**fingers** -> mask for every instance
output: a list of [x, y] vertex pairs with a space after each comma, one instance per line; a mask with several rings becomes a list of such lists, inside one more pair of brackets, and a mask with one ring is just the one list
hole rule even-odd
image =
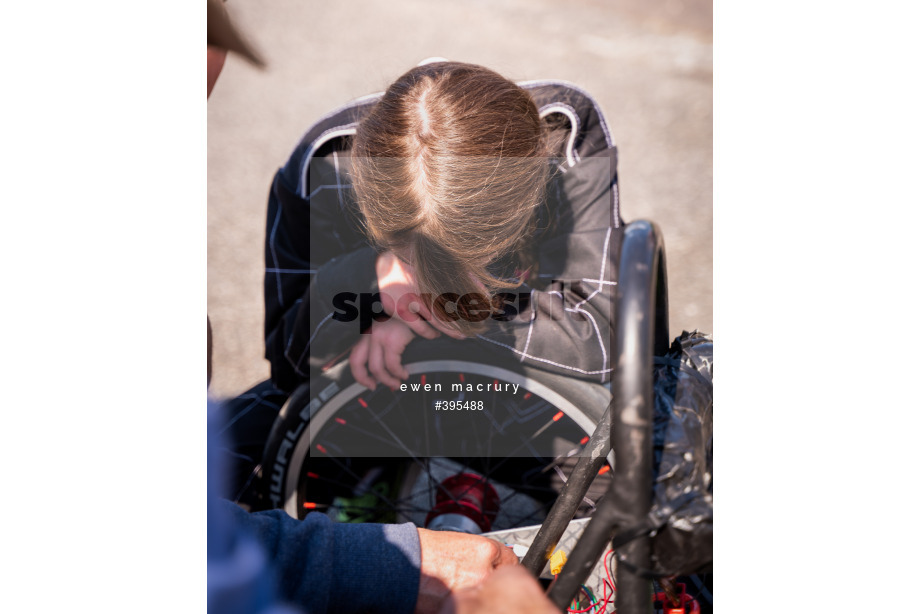
[[497, 551], [493, 556], [492, 561], [492, 565], [494, 569], [510, 565], [516, 565], [520, 563], [512, 548], [506, 546], [494, 540], [490, 540], [497, 547]]
[[418, 335], [428, 339], [434, 339], [441, 335], [440, 333], [423, 319], [417, 318], [415, 321], [406, 323], [413, 332]]
[[440, 333], [425, 320], [431, 317], [430, 312], [421, 299], [413, 293], [410, 293], [401, 298], [395, 306], [395, 314], [414, 332], [420, 336], [429, 339], [433, 339], [439, 336]]
[[[512, 550], [495, 540], [484, 537], [446, 531], [433, 531], [418, 528], [421, 551], [421, 579], [416, 614], [429, 614], [440, 610], [443, 614], [454, 611], [454, 606], [462, 606], [455, 611], [479, 614], [530, 614], [541, 611], [539, 599], [544, 599], [540, 587], [532, 577], [517, 564], [517, 559]], [[530, 604], [535, 609], [509, 609], [509, 598], [515, 599], [515, 589], [528, 591], [527, 582], [536, 587], [535, 601]], [[502, 582], [496, 583], [490, 579], [496, 576], [508, 578], [513, 584], [524, 583], [513, 588]], [[480, 603], [477, 596], [483, 591], [491, 591], [487, 599]], [[516, 569], [518, 573], [503, 575], [510, 569]]]
[[[357, 382], [372, 390], [380, 383], [394, 389], [400, 386], [402, 382], [411, 375], [402, 365], [402, 355], [406, 347], [416, 334], [431, 338], [440, 334], [427, 323], [420, 319], [413, 323], [408, 323], [395, 318], [373, 325], [370, 334], [362, 335], [348, 357], [352, 373]], [[452, 336], [459, 335], [454, 330]]]
[[481, 586], [471, 590], [458, 591], [444, 606], [440, 614], [558, 614], [559, 610], [549, 600], [536, 580], [521, 567], [506, 567], [493, 573]]
[[399, 385], [400, 382], [389, 373], [384, 366], [384, 346], [380, 343], [376, 343], [372, 341], [367, 362], [368, 369], [375, 379], [386, 386], [393, 388]]
[[385, 313], [392, 316], [396, 312], [398, 308], [398, 304], [389, 293], [382, 291], [380, 293], [380, 299], [382, 307]]
[[371, 344], [371, 335], [362, 335], [360, 340], [353, 348], [349, 356], [349, 362], [353, 377], [359, 383], [372, 391], [376, 388], [377, 382], [367, 372], [366, 365]]
[[484, 537], [479, 537], [479, 542], [477, 545], [477, 554], [479, 555], [482, 565], [488, 566], [494, 569], [505, 566], [518, 564], [519, 562], [512, 549], [493, 539]]
[[398, 307], [400, 311], [400, 317], [406, 320], [417, 319], [420, 317], [427, 319], [432, 319], [432, 314], [429, 308], [419, 295], [411, 293], [399, 302]]
[[[397, 378], [404, 380], [408, 378], [409, 374], [402, 364], [402, 352], [404, 348], [398, 348], [398, 346], [388, 346], [384, 348], [384, 364], [388, 373]], [[398, 381], [393, 387], [398, 386], [401, 382]]]
[[368, 354], [367, 365], [370, 372], [377, 381], [391, 388], [396, 388], [401, 384], [401, 380], [409, 377], [408, 373], [403, 367], [401, 361], [402, 353], [414, 334], [410, 330], [399, 325], [394, 324], [381, 328], [378, 332], [371, 335], [370, 348]]

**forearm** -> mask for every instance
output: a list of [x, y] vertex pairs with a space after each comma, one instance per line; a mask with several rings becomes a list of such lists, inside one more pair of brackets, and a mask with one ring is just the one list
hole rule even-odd
[[419, 586], [421, 556], [417, 528], [410, 523], [398, 525], [333, 523], [326, 515], [311, 512], [303, 521], [296, 520], [279, 510], [249, 514], [232, 503], [222, 502], [235, 521], [253, 533], [274, 565], [282, 598], [314, 614], [384, 613], [389, 614], [412, 613], [415, 607]]

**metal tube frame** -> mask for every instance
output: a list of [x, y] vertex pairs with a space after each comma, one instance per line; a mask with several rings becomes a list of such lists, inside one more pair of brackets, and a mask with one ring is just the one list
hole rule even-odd
[[610, 451], [611, 410], [614, 405], [611, 401], [563, 487], [560, 493], [522, 561], [522, 565], [538, 578], [587, 492], [594, 478], [605, 462]]
[[[586, 447], [593, 449], [604, 445], [603, 439], [612, 444], [615, 464], [610, 486], [562, 571], [548, 591], [548, 597], [564, 612], [618, 531], [629, 533], [641, 527], [651, 507], [652, 500], [653, 428], [653, 356], [667, 353], [669, 344], [666, 266], [663, 239], [655, 224], [641, 219], [626, 226], [620, 254], [615, 323], [611, 346], [616, 360], [612, 378], [613, 408], [609, 434], [597, 429]], [[650, 540], [644, 532], [640, 531], [617, 549], [616, 582], [617, 586], [616, 609], [621, 614], [650, 613], [652, 607], [650, 582], [641, 572], [650, 568]], [[551, 537], [571, 520], [571, 500], [561, 505], [557, 501], [540, 530]], [[584, 493], [595, 475], [583, 471], [569, 479], [562, 494], [573, 497]], [[527, 567], [539, 575], [548, 554], [532, 549], [527, 553], [535, 555]]]

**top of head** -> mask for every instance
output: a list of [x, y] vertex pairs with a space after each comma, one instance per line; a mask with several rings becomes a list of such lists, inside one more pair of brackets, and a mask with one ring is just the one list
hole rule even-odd
[[371, 238], [381, 247], [409, 254], [423, 291], [461, 293], [481, 284], [489, 288], [510, 286], [490, 275], [485, 267], [497, 259], [514, 251], [529, 234], [534, 211], [542, 200], [548, 173], [543, 127], [535, 103], [526, 91], [488, 68], [457, 62], [436, 62], [415, 67], [394, 82], [358, 128], [353, 149], [353, 186]]

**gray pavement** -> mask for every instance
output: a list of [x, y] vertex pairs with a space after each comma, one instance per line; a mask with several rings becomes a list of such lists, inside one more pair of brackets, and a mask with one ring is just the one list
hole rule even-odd
[[230, 57], [208, 103], [208, 311], [214, 331], [214, 372], [211, 391], [218, 396], [236, 395], [269, 375], [268, 363], [263, 359], [263, 245], [267, 195], [271, 179], [308, 126], [326, 112], [353, 98], [383, 90], [394, 79], [424, 58], [438, 56], [485, 65], [514, 80], [556, 78], [574, 82], [593, 94], [604, 111], [619, 148], [622, 213], [627, 221], [645, 217], [659, 223], [666, 241], [673, 336], [682, 329], [712, 331], [712, 6], [705, 0], [620, 1], [578, 0], [566, 3], [547, 0], [461, 0], [446, 2], [417, 0], [322, 2], [299, 0], [233, 0], [227, 9], [268, 61], [268, 69], [260, 72], [236, 57]]

